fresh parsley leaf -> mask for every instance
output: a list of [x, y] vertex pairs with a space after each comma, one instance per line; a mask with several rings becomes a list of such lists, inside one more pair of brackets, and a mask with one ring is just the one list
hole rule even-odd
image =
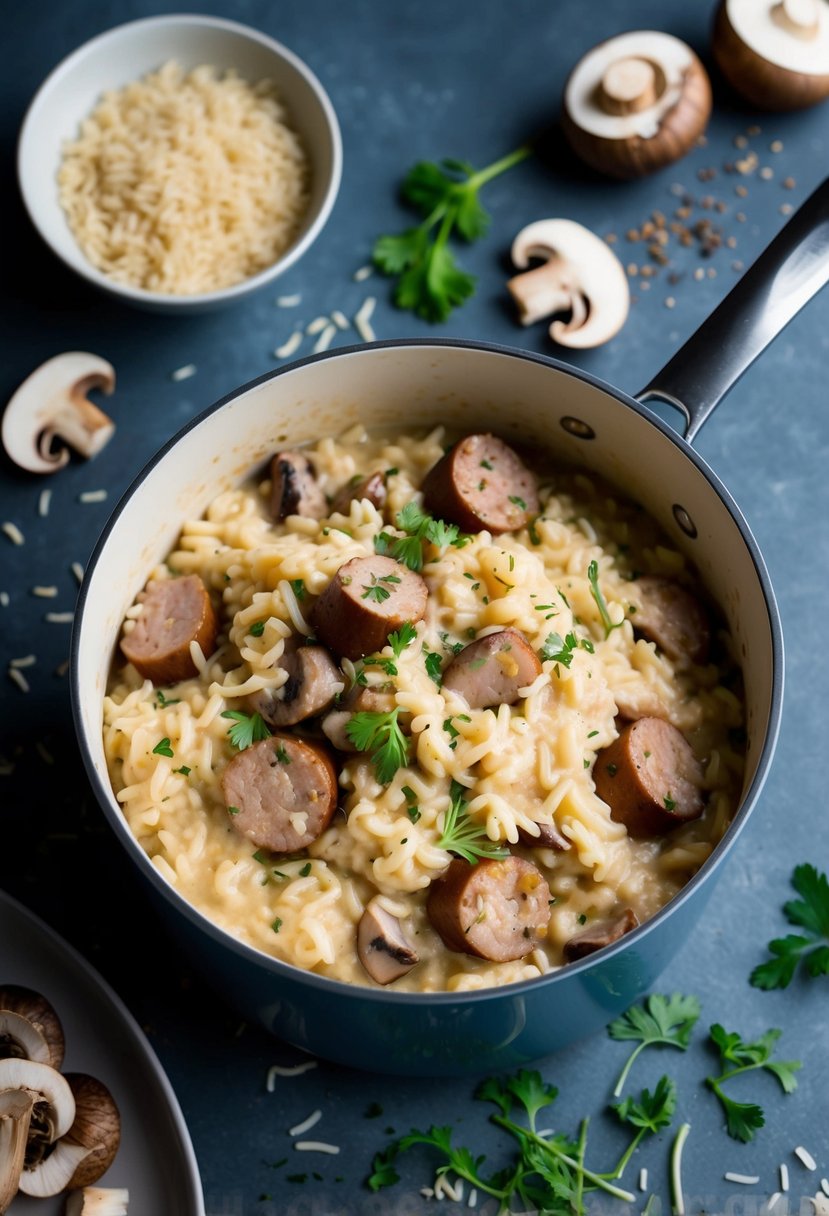
[[410, 622], [405, 622], [399, 630], [391, 633], [388, 638], [388, 643], [391, 647], [396, 658], [400, 657], [404, 649], [407, 648], [416, 637], [416, 627]]
[[352, 715], [346, 726], [346, 733], [349, 739], [359, 751], [370, 752], [377, 779], [383, 784], [389, 784], [397, 771], [408, 763], [410, 743], [398, 724], [399, 706], [388, 712], [363, 711]]
[[228, 813], [232, 816], [237, 816], [240, 812], [240, 808], [234, 805], [228, 805], [227, 808]]
[[647, 1089], [643, 1089], [638, 1100], [629, 1096], [613, 1107], [619, 1118], [644, 1132], [656, 1133], [670, 1125], [676, 1109], [677, 1093], [675, 1082], [664, 1074], [659, 1080], [652, 1094]]
[[383, 1188], [390, 1186], [399, 1181], [399, 1175], [394, 1167], [393, 1163], [398, 1151], [398, 1145], [394, 1143], [386, 1149], [375, 1154], [372, 1161], [372, 1171], [367, 1180], [367, 1185], [371, 1191], [376, 1192]]
[[725, 1114], [727, 1131], [730, 1136], [745, 1143], [752, 1141], [755, 1133], [765, 1122], [763, 1109], [756, 1104], [738, 1102], [727, 1095], [722, 1087], [731, 1077], [754, 1070], [765, 1070], [775, 1076], [785, 1093], [791, 1094], [797, 1087], [796, 1073], [802, 1066], [800, 1061], [773, 1061], [771, 1057], [781, 1033], [780, 1029], [769, 1029], [755, 1041], [744, 1041], [738, 1032], [727, 1032], [722, 1025], [714, 1023], [709, 1029], [710, 1039], [718, 1049], [724, 1070], [719, 1077], [706, 1077], [706, 1083], [718, 1098]]
[[242, 711], [234, 710], [227, 710], [222, 712], [221, 717], [233, 720], [234, 724], [228, 729], [228, 738], [231, 744], [240, 751], [244, 750], [254, 743], [270, 737], [271, 732], [264, 720], [258, 712], [247, 714]]
[[392, 557], [417, 573], [422, 569], [424, 559], [423, 546], [428, 543], [442, 549], [450, 545], [461, 548], [470, 539], [462, 534], [456, 526], [432, 517], [414, 501], [406, 504], [395, 516], [395, 525], [407, 535], [398, 538], [387, 532], [380, 532], [374, 539], [375, 552]]
[[649, 1045], [661, 1045], [672, 1046], [684, 1051], [689, 1046], [692, 1030], [700, 1015], [701, 1009], [696, 997], [675, 993], [668, 997], [657, 994], [649, 995], [642, 1004], [633, 1006], [608, 1026], [608, 1034], [614, 1039], [624, 1041], [634, 1041], [639, 1044], [630, 1055], [613, 1092], [613, 1097], [619, 1097], [633, 1062], [642, 1050]]
[[277, 747], [275, 752], [277, 760], [280, 764], [286, 765], [290, 765], [292, 761], [287, 751], [282, 743], [280, 742]]
[[300, 601], [304, 599], [306, 594], [306, 588], [303, 580], [299, 578], [290, 580], [290, 584], [297, 600]]
[[597, 606], [605, 631], [605, 638], [609, 637], [613, 630], [622, 626], [623, 622], [613, 622], [610, 617], [606, 603], [598, 584], [598, 563], [594, 560], [589, 563], [587, 576], [590, 586], [591, 594]]
[[274, 932], [278, 934], [281, 928], [283, 923], [282, 919], [277, 917], [272, 923], [271, 927]]
[[818, 871], [813, 865], [806, 863], [796, 867], [791, 878], [792, 885], [801, 898], [784, 903], [783, 911], [789, 922], [806, 930], [806, 934], [792, 934], [770, 941], [768, 947], [772, 957], [754, 969], [749, 982], [756, 987], [767, 990], [787, 987], [802, 960], [809, 976], [829, 975], [829, 882], [825, 873]]
[[509, 850], [489, 839], [484, 828], [469, 817], [464, 796], [466, 792], [465, 787], [453, 780], [450, 787], [450, 805], [445, 814], [443, 828], [436, 846], [455, 854], [473, 865], [482, 859], [503, 859], [509, 856]]
[[258, 638], [263, 635], [265, 627], [265, 621], [261, 620], [253, 623], [248, 630], [249, 635], [253, 637]]
[[381, 236], [374, 245], [373, 262], [385, 274], [399, 276], [394, 298], [398, 307], [410, 310], [430, 321], [441, 321], [475, 291], [475, 279], [457, 266], [448, 244], [453, 232], [468, 242], [480, 239], [488, 229], [489, 217], [479, 198], [479, 192], [488, 181], [512, 167], [529, 154], [530, 148], [522, 147], [479, 172], [466, 162], [448, 159], [441, 163], [419, 162], [406, 174], [401, 191], [405, 201], [424, 215], [423, 223], [396, 236]]
[[552, 661], [570, 669], [575, 649], [583, 649], [592, 653], [593, 649], [592, 644], [586, 639], [578, 639], [574, 631], [567, 633], [564, 639], [557, 632], [550, 632], [538, 654], [543, 661]]
[[424, 655], [424, 659], [426, 671], [431, 680], [440, 688], [442, 684], [442, 657], [439, 653], [426, 651]]
[[180, 703], [180, 698], [171, 699], [166, 697], [162, 689], [156, 689], [156, 708], [163, 708]]
[[171, 746], [171, 741], [169, 737], [164, 737], [156, 744], [152, 750], [152, 754], [161, 755], [167, 757], [173, 757], [174, 752]]
[[178, 768], [173, 770], [173, 773], [178, 774], [185, 776], [189, 776], [192, 770], [189, 766], [183, 765]]

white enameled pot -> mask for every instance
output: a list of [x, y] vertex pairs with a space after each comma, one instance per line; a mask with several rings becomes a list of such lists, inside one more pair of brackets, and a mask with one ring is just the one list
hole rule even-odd
[[[391, 1072], [468, 1072], [514, 1066], [551, 1052], [599, 1027], [645, 991], [691, 930], [760, 792], [774, 750], [782, 697], [782, 642], [777, 610], [761, 555], [731, 495], [688, 443], [636, 400], [584, 373], [541, 356], [485, 344], [444, 341], [398, 341], [336, 351], [283, 368], [230, 394], [172, 440], [143, 471], [117, 507], [98, 545], [83, 584], [73, 640], [72, 681], [76, 726], [89, 776], [116, 837], [155, 891], [169, 924], [228, 996], [294, 1045], [352, 1065]], [[198, 517], [214, 496], [264, 465], [272, 451], [337, 433], [358, 420], [370, 427], [429, 427], [440, 423], [455, 431], [495, 430], [508, 441], [548, 451], [553, 461], [581, 466], [606, 478], [643, 506], [694, 564], [726, 619], [743, 662], [747, 715], [747, 767], [740, 809], [715, 853], [681, 893], [652, 919], [613, 946], [538, 980], [480, 992], [417, 994], [351, 986], [298, 970], [233, 939], [191, 907], [157, 871], [130, 832], [110, 788], [102, 739], [102, 700], [122, 621], [151, 568], [173, 547], [184, 519]], [[747, 365], [829, 276], [829, 182], [809, 200], [716, 313], [643, 394], [670, 399], [685, 411], [691, 434]]]

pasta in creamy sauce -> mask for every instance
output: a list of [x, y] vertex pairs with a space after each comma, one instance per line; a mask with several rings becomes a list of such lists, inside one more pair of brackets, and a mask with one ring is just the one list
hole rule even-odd
[[[113, 671], [104, 706], [104, 735], [111, 780], [126, 821], [162, 876], [207, 917], [238, 939], [285, 962], [351, 983], [372, 984], [356, 952], [356, 929], [370, 900], [399, 922], [419, 961], [395, 982], [396, 990], [470, 990], [533, 978], [565, 963], [564, 945], [583, 929], [628, 910], [643, 922], [673, 897], [705, 861], [734, 815], [742, 784], [744, 752], [739, 674], [722, 631], [706, 663], [678, 663], [634, 631], [639, 575], [666, 576], [694, 588], [694, 573], [644, 512], [589, 475], [543, 467], [537, 470], [541, 511], [526, 527], [496, 535], [480, 530], [461, 546], [427, 547], [422, 572], [429, 595], [413, 641], [394, 656], [391, 694], [411, 743], [411, 761], [382, 784], [367, 752], [338, 754], [339, 808], [322, 834], [301, 852], [284, 856], [262, 851], [235, 828], [222, 791], [222, 775], [234, 755], [226, 711], [246, 711], [252, 694], [279, 689], [288, 677], [280, 663], [287, 638], [311, 634], [310, 609], [346, 561], [374, 553], [375, 539], [418, 494], [428, 472], [444, 454], [445, 434], [372, 436], [358, 427], [306, 450], [328, 502], [346, 483], [382, 470], [387, 496], [382, 512], [366, 497], [320, 519], [291, 515], [276, 524], [267, 511], [268, 481], [221, 493], [202, 519], [185, 522], [177, 546], [151, 580], [197, 574], [208, 588], [219, 618], [218, 646], [206, 659], [194, 643], [195, 675], [160, 690], [128, 664]], [[526, 956], [501, 963], [448, 949], [427, 915], [428, 892], [453, 859], [440, 842], [453, 781], [465, 788], [465, 814], [482, 835], [535, 864], [549, 887], [549, 924]], [[596, 757], [618, 738], [620, 707], [628, 719], [652, 714], [679, 729], [701, 763], [704, 813], [664, 834], [634, 838], [594, 790]], [[513, 704], [473, 709], [437, 682], [460, 645], [502, 629], [518, 630], [542, 660], [540, 671]], [[520, 843], [539, 821], [552, 824], [569, 847], [562, 851]], [[342, 658], [343, 691], [362, 669], [367, 682], [389, 681], [388, 673]], [[325, 741], [311, 719], [285, 732]], [[562, 662], [559, 647], [546, 645], [551, 634], [576, 640]], [[127, 613], [126, 637], [144, 610], [139, 602]], [[588, 574], [595, 561], [603, 605]]]

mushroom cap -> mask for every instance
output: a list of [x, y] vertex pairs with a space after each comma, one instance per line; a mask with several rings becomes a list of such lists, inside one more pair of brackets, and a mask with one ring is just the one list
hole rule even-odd
[[[532, 308], [522, 318], [526, 324], [545, 315], [570, 308], [572, 315], [570, 321], [553, 320], [549, 331], [553, 340], [571, 348], [587, 349], [602, 344], [614, 336], [625, 322], [629, 309], [630, 295], [627, 277], [620, 261], [604, 241], [582, 225], [567, 219], [549, 219], [534, 222], [520, 231], [514, 240], [511, 251], [512, 260], [518, 268], [524, 270], [532, 258], [547, 258], [547, 265], [513, 278], [507, 285], [523, 313], [526, 305], [525, 289], [533, 275], [541, 286], [544, 277], [544, 291], [536, 294]], [[551, 306], [542, 311], [544, 297]]]
[[0, 1058], [21, 1058], [47, 1064], [53, 1064], [49, 1045], [43, 1033], [26, 1017], [10, 1010], [0, 1009]]
[[65, 1078], [74, 1096], [76, 1107], [75, 1119], [66, 1137], [68, 1143], [77, 1145], [89, 1151], [89, 1155], [83, 1159], [71, 1177], [68, 1185], [73, 1188], [82, 1188], [97, 1182], [110, 1167], [119, 1149], [121, 1136], [120, 1113], [113, 1097], [105, 1085], [94, 1077], [79, 1073], [66, 1073]]
[[759, 0], [721, 0], [715, 21], [712, 48], [718, 67], [734, 89], [758, 107], [769, 110], [793, 110], [813, 105], [829, 97], [829, 8], [824, 0]]
[[8, 1058], [0, 1061], [0, 1090], [13, 1089], [30, 1091], [36, 1095], [36, 1101], [46, 1102], [50, 1108], [47, 1117], [52, 1142], [61, 1138], [70, 1130], [75, 1117], [75, 1101], [68, 1083], [60, 1073], [48, 1065], [27, 1060]]
[[[54, 356], [39, 367], [19, 386], [7, 405], [2, 422], [2, 442], [10, 458], [20, 467], [36, 473], [52, 473], [63, 467], [69, 460], [68, 444], [88, 457], [97, 454], [113, 434], [115, 426], [106, 415], [86, 399], [86, 392], [98, 387], [109, 396], [115, 387], [115, 373], [111, 364], [94, 354], [74, 351]], [[56, 438], [64, 441], [64, 445], [53, 451], [53, 442]]]
[[[704, 129], [711, 111], [711, 86], [701, 62], [689, 46], [676, 37], [656, 30], [628, 32], [598, 44], [575, 65], [565, 86], [562, 123], [565, 134], [578, 155], [600, 171], [619, 177], [631, 177], [650, 172], [676, 160], [688, 152]], [[634, 80], [640, 81], [641, 97], [626, 92]]]
[[[64, 1032], [59, 1018], [51, 1003], [41, 994], [29, 988], [20, 985], [6, 984], [0, 988], [0, 1011], [12, 1012], [28, 1020], [45, 1039], [49, 1046], [50, 1058], [44, 1062], [59, 1070], [63, 1061], [65, 1046]], [[0, 1037], [4, 1033], [0, 1029]]]

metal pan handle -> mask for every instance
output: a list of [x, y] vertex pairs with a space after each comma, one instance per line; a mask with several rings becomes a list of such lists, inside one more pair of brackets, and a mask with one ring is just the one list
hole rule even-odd
[[665, 400], [680, 410], [687, 422], [685, 436], [690, 443], [705, 420], [751, 364], [815, 294], [829, 282], [829, 177], [804, 203], [726, 297], [665, 366], [637, 396], [642, 402], [655, 398]]

